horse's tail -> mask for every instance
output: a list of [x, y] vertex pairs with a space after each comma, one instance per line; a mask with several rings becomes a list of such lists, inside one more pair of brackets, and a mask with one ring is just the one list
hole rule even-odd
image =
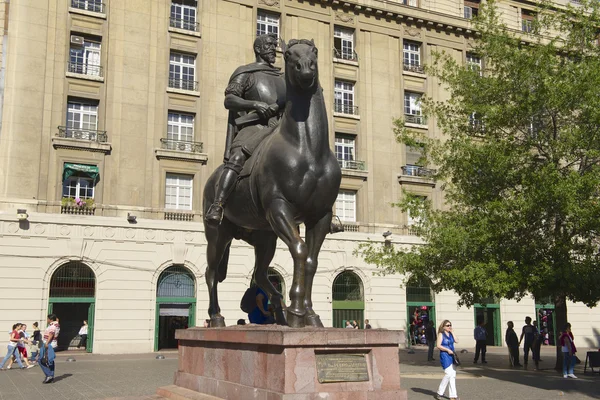
[[217, 278], [219, 282], [223, 282], [225, 279], [227, 275], [228, 262], [230, 253], [231, 241], [227, 246], [224, 252], [218, 267], [217, 276]]

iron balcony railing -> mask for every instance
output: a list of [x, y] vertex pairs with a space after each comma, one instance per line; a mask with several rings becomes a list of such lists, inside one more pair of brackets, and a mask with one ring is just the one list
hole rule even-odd
[[106, 143], [108, 138], [106, 131], [93, 130], [87, 129], [76, 128], [64, 126], [59, 126], [58, 129], [57, 137], [66, 138], [70, 138], [84, 140], [101, 143]]
[[192, 211], [187, 212], [177, 211], [167, 211], [169, 212], [165, 212], [164, 217], [165, 220], [178, 221], [193, 221], [194, 219], [194, 212]]
[[67, 205], [63, 206], [61, 206], [61, 214], [65, 214], [86, 215], [94, 215], [95, 213], [95, 208], [83, 207]]
[[203, 149], [203, 143], [201, 142], [186, 141], [170, 139], [164, 138], [160, 139], [162, 149], [170, 150], [174, 150], [193, 153], [202, 153]]
[[192, 21], [185, 19], [180, 18], [170, 17], [170, 27], [177, 28], [181, 29], [195, 32], [199, 32], [200, 28], [200, 24], [198, 22]]
[[402, 175], [408, 176], [425, 177], [432, 177], [436, 172], [437, 170], [415, 165], [406, 165], [401, 167]]
[[335, 58], [352, 61], [358, 61], [358, 57], [356, 52], [354, 51], [342, 50], [333, 48], [333, 54], [334, 58]]
[[334, 112], [351, 115], [358, 115], [358, 106], [355, 106], [351, 104], [346, 104], [337, 102], [335, 103], [334, 104]]
[[351, 160], [344, 160], [338, 159], [338, 162], [341, 168], [346, 169], [364, 171], [366, 171], [366, 165], [365, 161]]
[[418, 73], [423, 74], [424, 72], [424, 68], [422, 65], [410, 63], [404, 63], [403, 66], [404, 71]]
[[99, 13], [105, 13], [105, 5], [102, 1], [96, 0], [71, 0], [71, 7], [83, 10]]
[[196, 81], [184, 79], [169, 78], [168, 86], [171, 88], [186, 90], [191, 91], [198, 91], [198, 82]]
[[79, 62], [75, 62], [69, 61], [68, 64], [68, 72], [86, 75], [90, 76], [103, 77], [103, 70], [102, 66], [98, 65], [92, 65]]
[[416, 124], [421, 125], [427, 125], [427, 119], [425, 116], [421, 115], [405, 114], [405, 122], [408, 123]]

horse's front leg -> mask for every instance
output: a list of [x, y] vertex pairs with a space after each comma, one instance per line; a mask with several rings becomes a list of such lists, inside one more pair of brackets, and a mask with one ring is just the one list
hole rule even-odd
[[227, 249], [232, 239], [230, 235], [226, 233], [224, 227], [210, 227], [205, 225], [207, 241], [207, 267], [205, 277], [209, 293], [209, 307], [208, 311], [210, 319], [210, 327], [225, 327], [224, 317], [220, 313], [220, 308], [218, 300], [217, 287], [220, 275], [220, 268], [225, 267], [228, 261], [228, 253]]
[[287, 245], [292, 257], [294, 263], [293, 278], [292, 284], [290, 290], [290, 304], [287, 308], [287, 322], [290, 327], [299, 328], [305, 326], [305, 266], [308, 253], [307, 246], [301, 238], [293, 217], [294, 215], [289, 204], [284, 199], [275, 199], [267, 208], [267, 219], [273, 230], [282, 241]]
[[330, 229], [332, 218], [332, 212], [328, 212], [326, 215], [316, 222], [310, 222], [306, 224], [306, 241], [308, 248], [308, 255], [306, 263], [305, 292], [306, 324], [315, 327], [324, 327], [319, 317], [314, 311], [312, 301], [312, 289], [314, 277], [318, 266], [318, 256], [322, 245]]

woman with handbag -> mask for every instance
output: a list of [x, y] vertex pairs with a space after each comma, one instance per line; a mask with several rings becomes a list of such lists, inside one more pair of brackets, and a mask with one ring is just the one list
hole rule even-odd
[[43, 337], [43, 342], [40, 348], [40, 359], [39, 364], [45, 375], [46, 376], [43, 382], [46, 384], [54, 381], [55, 367], [55, 355], [54, 350], [57, 346], [57, 340], [60, 330], [58, 319], [55, 314], [49, 314], [47, 318], [48, 326], [44, 332]]
[[452, 333], [452, 323], [448, 320], [444, 320], [438, 329], [437, 347], [440, 351], [440, 361], [445, 374], [438, 388], [436, 399], [439, 400], [444, 399], [444, 394], [448, 385], [449, 385], [449, 398], [452, 400], [458, 400], [456, 386], [456, 374], [455, 365], [459, 364], [458, 359], [454, 352], [454, 343], [458, 343], [458, 342]]

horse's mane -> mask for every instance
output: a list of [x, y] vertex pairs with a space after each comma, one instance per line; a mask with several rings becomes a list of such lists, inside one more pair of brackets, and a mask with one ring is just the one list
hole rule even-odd
[[288, 42], [287, 46], [287, 50], [288, 49], [295, 45], [300, 44], [304, 44], [309, 46], [314, 47], [314, 41], [305, 39], [292, 39]]

